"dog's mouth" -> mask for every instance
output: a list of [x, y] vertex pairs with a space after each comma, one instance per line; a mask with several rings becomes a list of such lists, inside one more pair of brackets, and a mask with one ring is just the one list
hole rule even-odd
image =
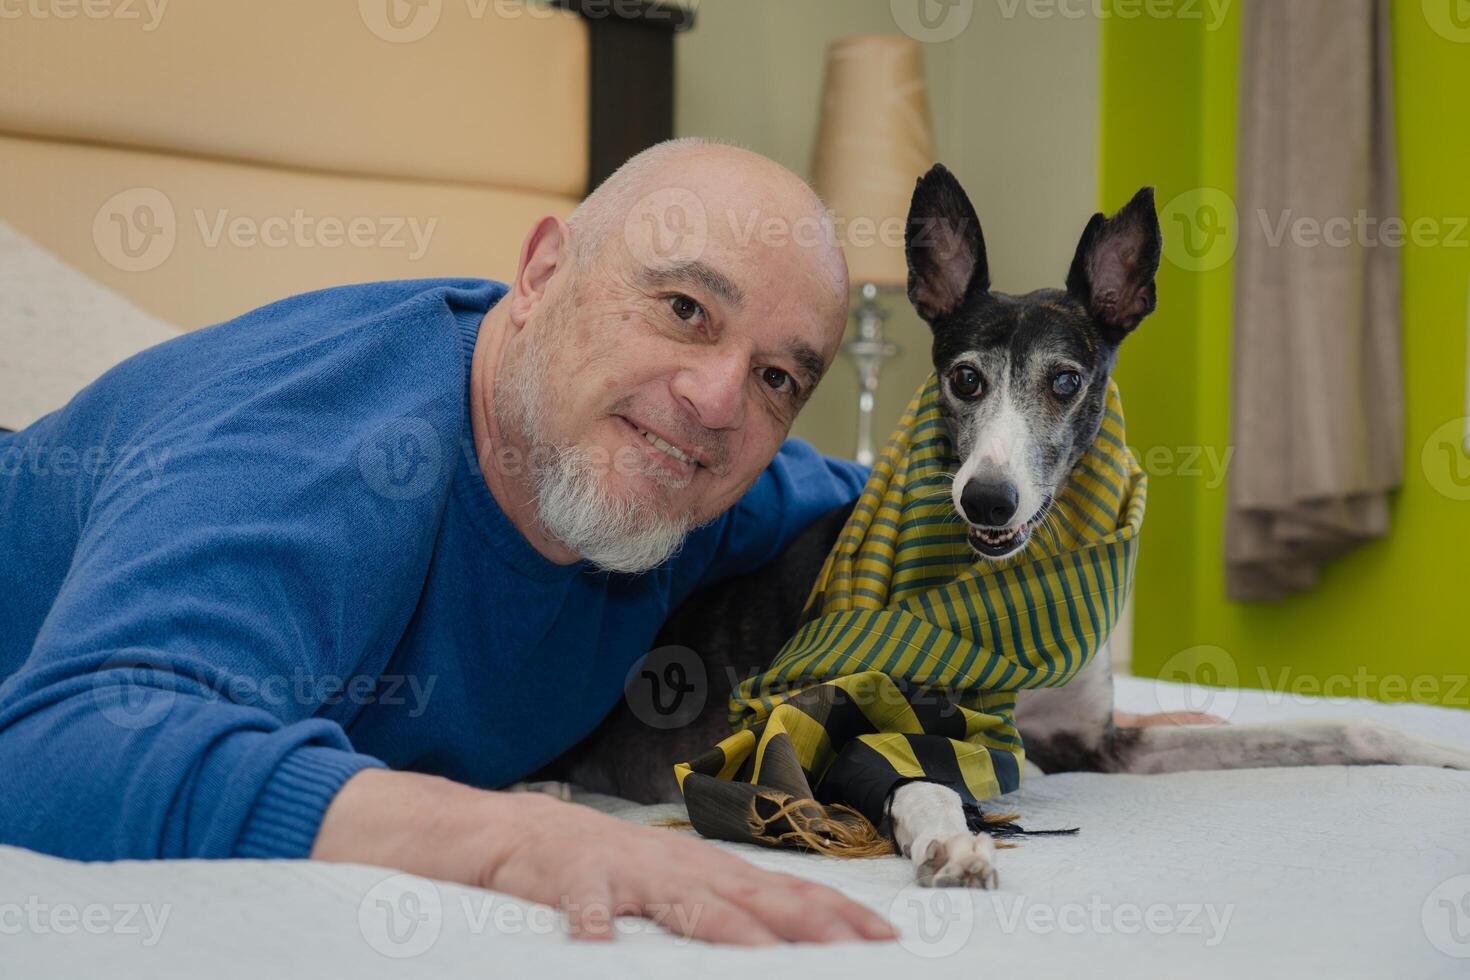
[[974, 526], [969, 527], [968, 537], [971, 548], [984, 557], [994, 560], [1002, 559], [1015, 554], [1022, 550], [1028, 542], [1034, 525], [1032, 520], [1005, 528], [990, 528]]
[[988, 560], [1002, 560], [1017, 554], [1027, 546], [1033, 533], [1042, 526], [1049, 514], [1052, 499], [1049, 495], [1042, 505], [1031, 518], [1021, 523], [999, 528], [969, 525], [968, 541], [974, 551]]

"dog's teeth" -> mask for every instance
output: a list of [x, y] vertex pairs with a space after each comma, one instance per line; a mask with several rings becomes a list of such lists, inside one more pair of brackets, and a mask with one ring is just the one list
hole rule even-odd
[[993, 546], [1000, 546], [1013, 542], [1029, 528], [1029, 523], [1004, 531], [998, 531], [975, 528], [974, 533], [983, 543]]

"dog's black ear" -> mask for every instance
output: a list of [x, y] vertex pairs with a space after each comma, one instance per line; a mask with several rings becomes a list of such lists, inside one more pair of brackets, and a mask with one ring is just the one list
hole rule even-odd
[[955, 177], [941, 164], [936, 164], [916, 183], [906, 227], [906, 252], [908, 264], [908, 296], [920, 315], [931, 324], [960, 308], [967, 297], [988, 291], [990, 285], [985, 246], [979, 221], [968, 197]]
[[1094, 215], [1082, 236], [1067, 282], [1068, 291], [1080, 299], [1114, 342], [1120, 341], [1157, 307], [1157, 296], [1155, 280], [1161, 261], [1161, 234], [1152, 187], [1145, 187], [1113, 217], [1107, 218], [1101, 213]]

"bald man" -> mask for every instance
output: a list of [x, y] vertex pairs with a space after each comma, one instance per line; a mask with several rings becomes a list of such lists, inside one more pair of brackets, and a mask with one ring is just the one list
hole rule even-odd
[[815, 517], [858, 496], [866, 472], [785, 437], [837, 350], [846, 317], [847, 272], [820, 202], [797, 177], [756, 153], [686, 140], [635, 157], [564, 221], [547, 216], [526, 235], [513, 281], [431, 280], [343, 287], [295, 297], [163, 344], [124, 363], [24, 432], [0, 436], [0, 457], [57, 461], [62, 450], [150, 460], [150, 467], [9, 466], [0, 477], [0, 767], [0, 841], [77, 859], [196, 857], [302, 858], [366, 863], [492, 889], [564, 908], [574, 936], [609, 938], [614, 915], [645, 915], [686, 936], [746, 944], [893, 938], [888, 923], [827, 888], [756, 867], [690, 836], [636, 825], [543, 795], [499, 792], [576, 743], [607, 714], [669, 611], [697, 588], [763, 565]]

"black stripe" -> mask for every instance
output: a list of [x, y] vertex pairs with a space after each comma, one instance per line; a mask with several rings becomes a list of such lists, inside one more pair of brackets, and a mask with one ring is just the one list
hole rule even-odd
[[961, 741], [965, 740], [966, 721], [963, 713], [942, 689], [915, 685], [902, 678], [894, 678], [895, 684], [900, 688], [916, 717], [923, 732]]
[[930, 735], [910, 735], [905, 736], [910, 748], [926, 779], [949, 787], [960, 795], [962, 802], [978, 804], [965, 781], [955, 754], [955, 741], [945, 737]]
[[724, 752], [719, 746], [715, 746], [700, 755], [688, 763], [693, 772], [706, 774], [712, 776], [717, 776], [727, 761]]
[[792, 701], [822, 726], [834, 748], [848, 743], [862, 735], [876, 734], [877, 730], [850, 693], [834, 684], [824, 684], [797, 695]]
[[863, 742], [855, 740], [843, 746], [817, 787], [817, 801], [829, 804], [844, 804], [857, 810], [876, 826], [882, 828], [884, 824], [886, 802], [895, 786], [906, 779], [899, 775], [887, 758]]
[[747, 826], [748, 806], [757, 793], [757, 787], [747, 782], [733, 782], [698, 773], [689, 773], [684, 780], [684, 797], [691, 825], [702, 835], [708, 838], [740, 842], [757, 843]]
[[[765, 738], [764, 751], [761, 755], [759, 785], [763, 788], [778, 790], [800, 799], [810, 799], [813, 795], [809, 783], [809, 775], [801, 764], [789, 735], [783, 731]], [[754, 759], [757, 753], [752, 751], [750, 758]]]

